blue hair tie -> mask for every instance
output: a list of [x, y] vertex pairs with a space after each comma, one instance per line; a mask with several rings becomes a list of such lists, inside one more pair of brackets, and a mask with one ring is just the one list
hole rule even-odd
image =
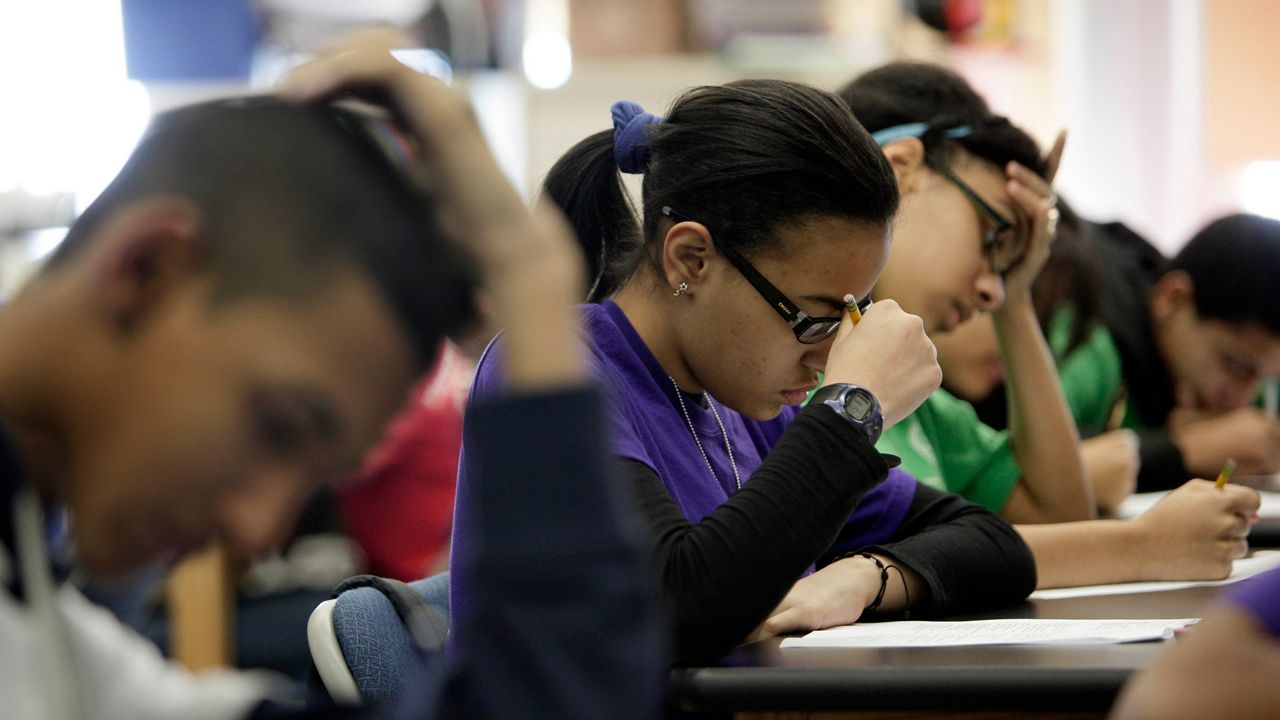
[[[872, 133], [872, 138], [878, 145], [883, 146], [900, 139], [907, 138], [920, 138], [928, 131], [929, 127], [928, 123], [918, 122], [888, 127]], [[945, 137], [954, 139], [968, 136], [972, 132], [970, 126], [959, 126], [942, 132]]]
[[648, 127], [662, 123], [662, 118], [647, 112], [637, 103], [625, 99], [614, 103], [611, 107], [611, 114], [614, 127], [614, 142], [613, 153], [616, 164], [621, 172], [633, 174], [644, 174], [650, 155], [650, 148], [648, 140]]

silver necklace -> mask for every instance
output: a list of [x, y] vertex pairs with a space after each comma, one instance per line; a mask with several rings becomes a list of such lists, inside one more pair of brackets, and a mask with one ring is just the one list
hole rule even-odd
[[[668, 376], [675, 390], [678, 403], [691, 434], [712, 476], [719, 482], [718, 476], [714, 469], [695, 429], [683, 398], [683, 394], [673, 377]], [[725, 425], [721, 419], [709, 393], [705, 393], [708, 401], [708, 405], [721, 431], [735, 481], [736, 490], [741, 490], [741, 480]]]

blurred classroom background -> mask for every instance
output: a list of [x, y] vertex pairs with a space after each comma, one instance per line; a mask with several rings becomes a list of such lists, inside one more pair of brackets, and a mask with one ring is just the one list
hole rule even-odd
[[1211, 216], [1238, 209], [1280, 217], [1280, 45], [1272, 35], [1280, 23], [1280, 3], [1265, 0], [558, 0], [7, 0], [0, 4], [0, 85], [7, 97], [0, 119], [0, 298], [11, 292], [61, 238], [66, 226], [116, 173], [153, 113], [203, 98], [266, 90], [310, 49], [356, 26], [374, 23], [402, 27], [422, 45], [403, 60], [466, 87], [498, 155], [517, 186], [531, 197], [552, 161], [575, 141], [607, 126], [612, 101], [632, 98], [658, 114], [682, 88], [744, 77], [791, 77], [833, 89], [865, 68], [902, 56], [942, 62], [962, 71], [995, 106], [1047, 144], [1061, 127], [1071, 134], [1058, 187], [1084, 215], [1097, 220], [1123, 220], [1170, 253]]

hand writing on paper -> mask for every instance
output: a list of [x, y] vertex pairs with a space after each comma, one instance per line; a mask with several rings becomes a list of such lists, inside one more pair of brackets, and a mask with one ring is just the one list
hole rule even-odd
[[1233, 560], [1244, 556], [1248, 548], [1246, 537], [1260, 505], [1258, 492], [1246, 487], [1230, 484], [1218, 490], [1211, 481], [1196, 479], [1184, 484], [1133, 521], [1140, 529], [1145, 550], [1140, 555], [1148, 565], [1142, 576], [1172, 580], [1222, 579], [1230, 574]]

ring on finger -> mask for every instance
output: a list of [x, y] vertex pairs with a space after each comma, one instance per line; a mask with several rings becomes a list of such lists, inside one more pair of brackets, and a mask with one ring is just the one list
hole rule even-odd
[[1055, 204], [1054, 206], [1050, 207], [1046, 214], [1047, 220], [1046, 228], [1049, 235], [1052, 236], [1056, 235], [1056, 231], [1060, 216], [1060, 212]]

